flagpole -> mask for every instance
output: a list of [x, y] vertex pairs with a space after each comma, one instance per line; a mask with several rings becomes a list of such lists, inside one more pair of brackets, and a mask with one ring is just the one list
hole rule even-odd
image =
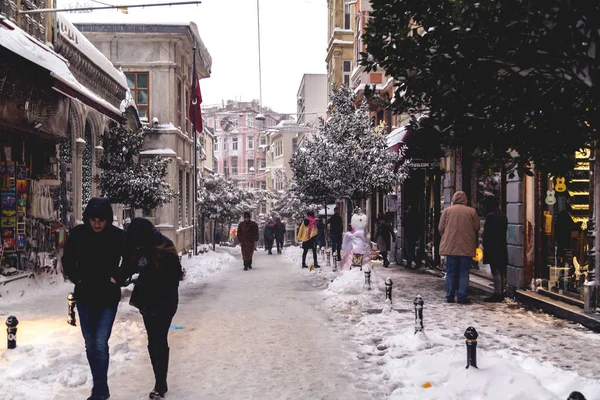
[[198, 76], [196, 70], [196, 44], [194, 41], [193, 50], [193, 71], [194, 75], [193, 77], [194, 81], [193, 86], [193, 95], [192, 103], [194, 103], [192, 120], [193, 132], [194, 148], [193, 169], [194, 167], [193, 176], [194, 181], [193, 190], [194, 197], [193, 204], [193, 244], [194, 248], [193, 253], [195, 257], [198, 253], [197, 232], [197, 197], [198, 193], [197, 186], [197, 157], [198, 153], [197, 144], [196, 115], [196, 105], [198, 100], [196, 96], [198, 81]]

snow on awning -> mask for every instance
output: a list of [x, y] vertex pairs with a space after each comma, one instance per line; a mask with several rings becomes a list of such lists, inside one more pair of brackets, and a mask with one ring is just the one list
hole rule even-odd
[[53, 89], [67, 96], [78, 100], [85, 104], [110, 117], [117, 120], [123, 119], [121, 111], [78, 82], [69, 69], [67, 60], [55, 52], [38, 40], [19, 28], [13, 23], [7, 19], [0, 17], [0, 46], [37, 65], [50, 72], [50, 76], [54, 79]]
[[392, 148], [401, 144], [406, 144], [406, 140], [408, 139], [409, 131], [408, 127], [404, 126], [393, 130], [390, 134], [388, 134], [386, 138], [387, 140], [387, 145], [388, 149]]

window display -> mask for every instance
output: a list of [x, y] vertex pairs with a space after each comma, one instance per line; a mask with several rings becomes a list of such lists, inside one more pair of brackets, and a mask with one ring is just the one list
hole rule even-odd
[[576, 154], [577, 164], [566, 176], [548, 176], [546, 195], [543, 201], [542, 229], [544, 237], [544, 252], [547, 267], [544, 276], [542, 287], [552, 292], [581, 300], [583, 293], [582, 288], [587, 276], [588, 266], [587, 250], [590, 244], [587, 237], [587, 228], [590, 212], [590, 195], [589, 150], [582, 150]]

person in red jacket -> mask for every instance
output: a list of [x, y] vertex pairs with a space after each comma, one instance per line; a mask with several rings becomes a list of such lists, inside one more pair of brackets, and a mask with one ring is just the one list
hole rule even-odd
[[259, 238], [259, 231], [258, 224], [254, 221], [251, 220], [251, 216], [249, 212], [245, 212], [243, 221], [238, 226], [237, 231], [237, 237], [241, 246], [244, 265], [244, 270], [252, 269], [252, 260], [255, 247], [255, 243]]

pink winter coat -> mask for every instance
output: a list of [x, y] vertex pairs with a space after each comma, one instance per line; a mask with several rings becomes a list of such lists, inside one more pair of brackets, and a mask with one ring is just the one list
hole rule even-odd
[[466, 193], [462, 191], [457, 191], [452, 198], [453, 205], [442, 212], [438, 229], [441, 235], [440, 252], [441, 255], [464, 256], [474, 257], [477, 246], [477, 235], [480, 229], [480, 220], [474, 208], [467, 206], [467, 200]]

